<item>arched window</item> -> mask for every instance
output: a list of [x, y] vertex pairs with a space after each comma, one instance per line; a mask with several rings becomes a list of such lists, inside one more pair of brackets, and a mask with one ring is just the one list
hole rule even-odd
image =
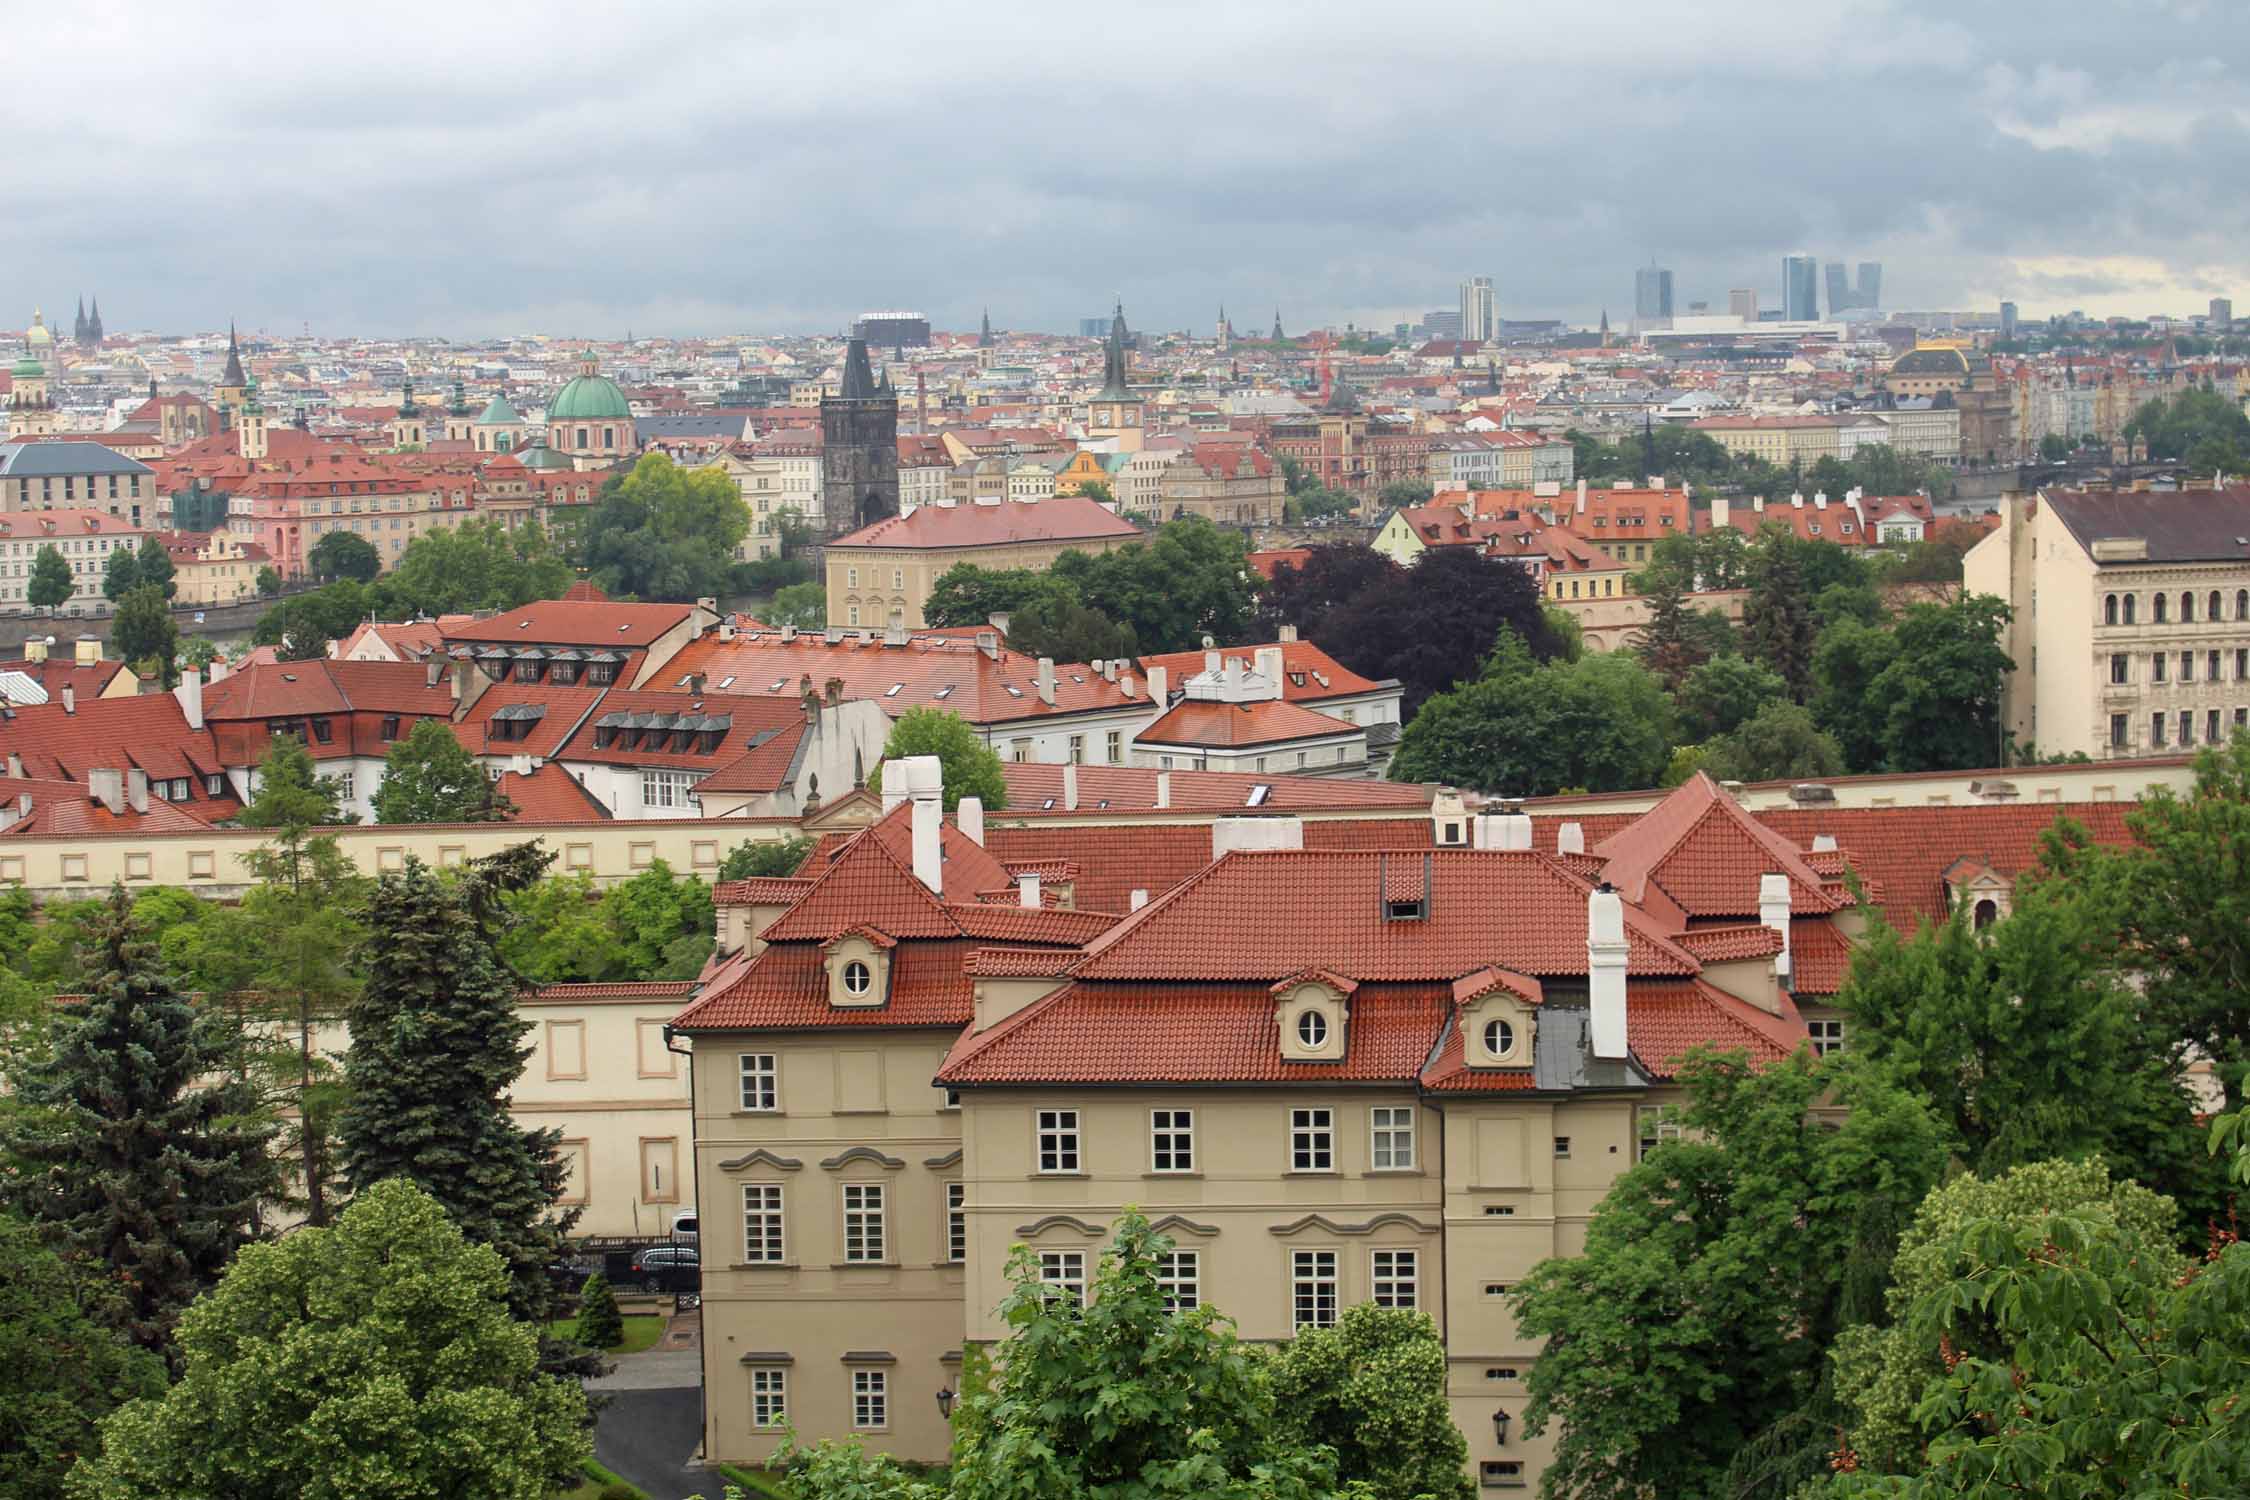
[[2236, 601], [2236, 619], [2241, 620], [2250, 620], [2250, 589], [2237, 590]]
[[2115, 626], [2119, 621], [2119, 611], [2118, 596], [2113, 593], [2106, 596], [2105, 601], [2105, 624]]
[[2180, 619], [2182, 623], [2190, 623], [2194, 621], [2195, 607], [2195, 598], [2192, 593], [2183, 591], [2180, 597]]
[[2128, 625], [2135, 623], [2136, 615], [2136, 596], [2129, 594], [2123, 598], [2123, 615], [2124, 623]]
[[2222, 607], [2222, 596], [2218, 590], [2212, 590], [2208, 596], [2205, 619], [2210, 622], [2219, 622], [2223, 620]]
[[2152, 596], [2152, 623], [2165, 623], [2167, 619], [2167, 596], [2160, 592]]
[[1980, 931], [1989, 928], [1997, 919], [1999, 914], [1997, 904], [1991, 897], [1978, 899], [1972, 910], [1972, 922], [1975, 929]]

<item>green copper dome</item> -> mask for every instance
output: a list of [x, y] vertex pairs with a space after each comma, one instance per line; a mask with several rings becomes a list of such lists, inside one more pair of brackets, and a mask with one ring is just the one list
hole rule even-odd
[[37, 359], [27, 354], [13, 365], [11, 374], [14, 379], [36, 379], [45, 376], [45, 369]]
[[523, 420], [504, 396], [495, 395], [476, 421], [481, 425], [494, 425], [517, 424]]
[[567, 382], [549, 406], [547, 415], [550, 422], [568, 420], [630, 420], [629, 406], [621, 389], [611, 380], [598, 374], [582, 374]]

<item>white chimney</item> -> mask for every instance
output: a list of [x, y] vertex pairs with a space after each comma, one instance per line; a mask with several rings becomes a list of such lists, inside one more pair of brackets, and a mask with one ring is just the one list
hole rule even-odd
[[210, 665], [207, 680], [209, 684], [215, 684], [225, 679], [228, 673], [228, 665], [223, 658], [215, 658]]
[[1778, 873], [1767, 873], [1760, 876], [1759, 891], [1759, 924], [1778, 932], [1782, 941], [1782, 950], [1776, 960], [1776, 971], [1785, 981], [1791, 972], [1790, 934], [1791, 895], [1788, 876]]
[[1284, 653], [1279, 646], [1258, 647], [1254, 654], [1255, 671], [1270, 684], [1270, 698], [1277, 700], [1285, 696], [1283, 688], [1284, 664]]
[[1589, 1018], [1593, 1054], [1600, 1058], [1624, 1059], [1628, 1054], [1627, 999], [1627, 945], [1625, 940], [1621, 896], [1605, 881], [1588, 898], [1588, 932]]
[[1138, 911], [1146, 905], [1148, 900], [1148, 891], [1144, 888], [1135, 888], [1129, 894], [1129, 911]]
[[1792, 508], [1801, 510], [1804, 506], [1804, 497], [1801, 492], [1792, 492], [1791, 499]]
[[1485, 850], [1528, 850], [1532, 848], [1532, 821], [1528, 814], [1479, 814], [1472, 820], [1472, 848]]
[[1714, 496], [1710, 505], [1711, 524], [1714, 530], [1724, 529], [1730, 526], [1731, 522], [1730, 502], [1726, 496]]
[[73, 683], [66, 681], [62, 685], [61, 692], [63, 708], [66, 715], [75, 715], [75, 687]]
[[1575, 509], [1578, 514], [1584, 514], [1587, 508], [1588, 485], [1586, 478], [1580, 477], [1576, 483], [1576, 492]]
[[1070, 811], [1077, 810], [1079, 803], [1079, 794], [1077, 774], [1078, 767], [1075, 763], [1067, 762], [1062, 766], [1062, 797], [1064, 809]]
[[1025, 873], [1019, 875], [1017, 881], [1019, 904], [1026, 909], [1038, 909], [1041, 905], [1041, 880], [1037, 874]]
[[203, 680], [199, 670], [191, 666], [184, 671], [180, 682], [173, 692], [183, 711], [186, 723], [191, 730], [202, 730], [205, 724], [203, 706]]
[[1038, 657], [1036, 683], [1037, 695], [1042, 703], [1051, 707], [1055, 705], [1055, 665], [1052, 657]]
[[1557, 834], [1557, 854], [1583, 855], [1585, 851], [1583, 828], [1581, 824], [1574, 821], [1562, 823]]
[[1216, 650], [1206, 650], [1203, 654], [1203, 670], [1207, 673], [1218, 673], [1222, 671], [1223, 665], [1222, 653]]
[[1160, 710], [1168, 706], [1168, 667], [1153, 665], [1147, 669], [1148, 686], [1150, 699]]
[[149, 791], [147, 772], [142, 768], [132, 767], [125, 772], [125, 800], [135, 813], [144, 814], [148, 811]]
[[1824, 490], [1816, 490], [1814, 498], [1814, 505], [1817, 510], [1826, 510], [1828, 499]]
[[1120, 672], [1117, 682], [1124, 695], [1128, 697], [1136, 696], [1136, 683], [1135, 674], [1129, 671]]
[[942, 895], [943, 881], [941, 836], [943, 817], [942, 797], [917, 795], [911, 804], [912, 862], [914, 874], [931, 892]]
[[961, 798], [956, 810], [956, 825], [959, 831], [972, 842], [980, 846], [984, 845], [984, 811], [980, 798], [973, 795], [966, 795]]
[[940, 762], [936, 756], [914, 756], [888, 762], [882, 767], [884, 813], [889, 814], [905, 801], [942, 797], [942, 771]]
[[1296, 643], [1299, 639], [1298, 627], [1292, 624], [1283, 624], [1278, 628], [1277, 638], [1281, 643]]
[[1214, 861], [1231, 852], [1241, 851], [1298, 850], [1303, 848], [1303, 822], [1298, 816], [1238, 816], [1217, 817], [1212, 826], [1212, 857]]
[[87, 772], [87, 784], [90, 797], [104, 806], [114, 815], [122, 815], [125, 809], [122, 771], [116, 768], [96, 767]]
[[1159, 810], [1169, 809], [1171, 805], [1171, 773], [1167, 771], [1159, 771], [1156, 778], [1155, 795], [1155, 807]]

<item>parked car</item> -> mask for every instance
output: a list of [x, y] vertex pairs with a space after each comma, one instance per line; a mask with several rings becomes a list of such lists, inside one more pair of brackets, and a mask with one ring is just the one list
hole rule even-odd
[[688, 1246], [657, 1246], [635, 1253], [631, 1267], [630, 1284], [650, 1293], [675, 1293], [700, 1290], [699, 1252], [697, 1248]]

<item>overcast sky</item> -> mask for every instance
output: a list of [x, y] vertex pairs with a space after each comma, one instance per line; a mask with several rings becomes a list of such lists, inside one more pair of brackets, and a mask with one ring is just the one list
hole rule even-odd
[[0, 93], [0, 328], [24, 324], [35, 302], [67, 328], [78, 292], [98, 292], [110, 330], [245, 328], [369, 335], [817, 332], [871, 308], [921, 308], [942, 326], [1065, 329], [1122, 296], [1135, 326], [1208, 328], [1223, 302], [1240, 327], [1389, 324], [1453, 302], [1463, 276], [1491, 274], [1505, 317], [1629, 318], [1635, 264], [1670, 265], [1684, 303], [1752, 285], [1773, 306], [1783, 253], [1885, 262], [1885, 306], [2189, 313], [2221, 294], [2250, 303], [2250, 30], [2240, 0], [1570, 0], [1216, 0], [1116, 3], [599, 3], [153, 4], [84, 1], [10, 8], [11, 85]]

